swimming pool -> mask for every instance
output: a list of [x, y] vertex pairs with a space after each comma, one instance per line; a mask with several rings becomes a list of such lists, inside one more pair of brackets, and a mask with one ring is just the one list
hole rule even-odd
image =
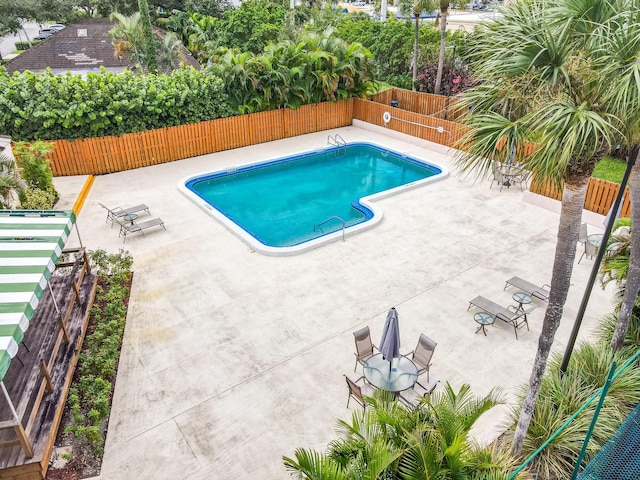
[[449, 174], [445, 168], [414, 159], [370, 143], [350, 143], [346, 146], [331, 147], [318, 151], [307, 152], [288, 157], [200, 174], [183, 179], [178, 186], [181, 191], [258, 252], [271, 255], [287, 255], [299, 253], [372, 227], [382, 219], [382, 211], [373, 204], [373, 200], [444, 178]]

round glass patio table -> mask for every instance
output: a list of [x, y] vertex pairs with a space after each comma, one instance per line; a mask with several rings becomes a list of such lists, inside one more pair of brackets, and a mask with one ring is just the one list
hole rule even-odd
[[414, 362], [404, 356], [394, 359], [390, 362], [384, 359], [381, 353], [369, 357], [363, 368], [365, 377], [369, 383], [383, 390], [395, 393], [403, 391], [413, 387], [418, 379], [418, 369]]
[[597, 247], [599, 247], [602, 241], [603, 235], [604, 234], [590, 234], [592, 235], [588, 235], [587, 240], [588, 242]]
[[137, 214], [128, 214], [123, 216], [124, 220], [129, 221], [133, 226], [135, 220], [139, 217], [138, 216]]
[[517, 302], [518, 306], [516, 311], [521, 312], [519, 311], [524, 311], [524, 309], [523, 305], [527, 304], [531, 304], [532, 298], [529, 294], [522, 292], [517, 292], [512, 295], [513, 300]]

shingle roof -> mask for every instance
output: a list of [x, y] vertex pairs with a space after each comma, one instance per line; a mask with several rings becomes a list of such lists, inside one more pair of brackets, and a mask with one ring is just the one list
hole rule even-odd
[[[70, 25], [54, 34], [5, 64], [6, 69], [10, 74], [16, 71], [30, 70], [35, 72], [43, 71], [48, 67], [55, 71], [87, 71], [98, 70], [102, 65], [109, 70], [121, 70], [129, 66], [126, 59], [119, 60], [115, 55], [112, 40], [107, 33], [113, 26], [107, 18], [89, 18]], [[184, 48], [183, 63], [199, 68], [198, 62]]]

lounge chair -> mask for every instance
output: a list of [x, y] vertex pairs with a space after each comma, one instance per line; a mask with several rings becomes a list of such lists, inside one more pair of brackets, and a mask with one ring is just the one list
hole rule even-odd
[[526, 310], [520, 310], [516, 307], [511, 305], [505, 308], [482, 296], [477, 296], [469, 302], [469, 306], [467, 311], [473, 306], [477, 307], [497, 319], [501, 320], [510, 325], [514, 328], [516, 339], [518, 339], [517, 330], [525, 325], [529, 331], [527, 315], [537, 307], [532, 307]]
[[378, 350], [376, 346], [372, 342], [370, 334], [370, 328], [367, 326], [353, 333], [354, 334], [356, 349], [356, 361], [354, 371], [356, 371], [358, 363], [364, 365], [369, 358], [374, 355], [374, 349]]
[[139, 232], [144, 236], [144, 230], [156, 226], [162, 226], [163, 229], [166, 230], [164, 223], [160, 218], [155, 218], [145, 222], [130, 224], [122, 223], [116, 219], [115, 221], [120, 225], [120, 231], [119, 236], [124, 236], [123, 243], [127, 242], [126, 241], [126, 236], [129, 234]]
[[150, 211], [149, 207], [144, 204], [142, 204], [127, 208], [115, 207], [111, 209], [100, 203], [97, 204], [106, 210], [107, 210], [107, 216], [105, 224], [111, 219], [112, 227], [114, 222], [121, 223], [117, 220], [129, 215], [136, 214], [143, 211], [150, 215]]
[[374, 387], [366, 383], [361, 386], [356, 383], [363, 379], [364, 381], [364, 377], [361, 377], [354, 381], [344, 374], [348, 387], [349, 391], [349, 395], [347, 405], [347, 409], [349, 406], [350, 398], [354, 398], [365, 410], [366, 406], [365, 396], [372, 396], [375, 390]]
[[512, 286], [534, 297], [545, 301], [549, 301], [550, 287], [548, 284], [545, 284], [541, 287], [535, 285], [517, 276], [515, 276], [507, 280], [504, 288], [505, 290], [508, 286]]

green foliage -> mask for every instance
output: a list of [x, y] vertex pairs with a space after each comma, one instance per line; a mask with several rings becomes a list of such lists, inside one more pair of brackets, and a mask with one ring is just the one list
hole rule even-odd
[[219, 18], [224, 12], [232, 8], [232, 3], [228, 0], [185, 0], [184, 5], [184, 10], [186, 11]]
[[16, 50], [28, 50], [30, 47], [31, 49], [31, 44], [29, 42], [25, 41], [17, 41], [16, 43], [15, 41], [15, 46]]
[[[523, 454], [526, 458], [538, 448], [605, 383], [612, 361], [618, 362], [618, 369], [640, 346], [640, 322], [637, 315], [640, 311], [635, 308], [623, 349], [614, 354], [609, 346], [617, 319], [612, 315], [603, 321], [599, 330], [597, 344], [582, 343], [574, 351], [566, 372], [560, 375], [561, 354], [553, 356], [549, 362], [547, 373], [543, 378], [540, 392], [524, 444]], [[630, 367], [612, 383], [599, 416], [588, 449], [586, 459], [587, 463], [614, 433], [630, 412], [640, 402], [640, 368], [636, 365]], [[596, 399], [536, 457], [531, 467], [539, 478], [569, 478], [592, 418], [596, 405]], [[512, 409], [512, 421], [517, 421], [520, 408]]]
[[101, 432], [110, 413], [111, 397], [125, 324], [126, 310], [125, 300], [130, 295], [128, 286], [131, 275], [132, 257], [128, 252], [121, 249], [117, 254], [110, 254], [103, 250], [98, 250], [89, 254], [92, 269], [105, 283], [106, 287], [97, 289], [95, 301], [90, 314], [95, 328], [92, 334], [87, 336], [85, 346], [78, 361], [79, 381], [71, 387], [67, 402], [67, 407], [71, 413], [72, 421], [65, 429], [66, 434], [85, 439], [92, 447], [95, 454], [100, 454], [103, 448], [104, 440]]
[[496, 448], [475, 448], [468, 436], [471, 428], [479, 416], [500, 402], [499, 396], [493, 391], [485, 397], [477, 398], [471, 395], [469, 386], [465, 385], [456, 393], [447, 382], [442, 392], [432, 394], [431, 398], [412, 408], [407, 408], [378, 392], [368, 400], [370, 408], [353, 412], [351, 422], [340, 420], [338, 424], [339, 439], [332, 441], [326, 454], [300, 448], [295, 451], [295, 458], [283, 457], [285, 466], [292, 476], [303, 479], [396, 479], [411, 480], [463, 478], [468, 479], [488, 478], [506, 480], [510, 471], [514, 469], [514, 460], [506, 451]]
[[14, 145], [13, 150], [17, 165], [21, 170], [21, 175], [29, 188], [44, 190], [53, 190], [53, 174], [51, 170], [47, 156], [52, 152], [54, 147], [52, 143], [41, 141], [37, 141], [30, 144], [23, 142], [18, 142]]
[[223, 53], [208, 70], [224, 79], [226, 92], [232, 105], [241, 113], [250, 113], [285, 107], [296, 108], [301, 105], [326, 101], [335, 101], [355, 96], [362, 97], [374, 92], [374, 79], [373, 66], [370, 53], [358, 43], [348, 45], [343, 41], [328, 34], [323, 35], [307, 34], [297, 42], [287, 41], [269, 44], [262, 54], [256, 55], [249, 52], [238, 53], [230, 50]]
[[626, 167], [626, 162], [622, 159], [608, 156], [600, 160], [596, 165], [592, 175], [594, 177], [616, 183], [621, 183]]
[[0, 154], [0, 208], [5, 209], [13, 208], [17, 203], [19, 197], [25, 194], [27, 186], [23, 179], [21, 178], [19, 170], [14, 159], [5, 154]]
[[261, 52], [269, 41], [276, 41], [284, 27], [285, 10], [281, 4], [263, 0], [245, 0], [236, 8], [225, 11], [219, 23], [221, 44], [231, 49], [236, 48], [255, 53]]
[[145, 53], [144, 58], [144, 63], [148, 72], [153, 73], [158, 73], [158, 39], [153, 33], [151, 20], [149, 12], [149, 6], [147, 0], [138, 0], [138, 5], [140, 17], [142, 36], [142, 49]]
[[57, 192], [53, 189], [47, 189], [45, 190], [37, 188], [27, 188], [23, 195], [21, 195], [20, 209], [33, 210], [45, 210], [52, 209], [58, 198]]
[[49, 71], [45, 73], [17, 72], [10, 76], [0, 67], [0, 130], [18, 140], [53, 139], [73, 139], [114, 135], [192, 123], [229, 116], [231, 112], [221, 80], [209, 71], [198, 71], [190, 67], [186, 67], [167, 75], [134, 75], [130, 72], [117, 74], [103, 70], [99, 74], [88, 73], [86, 78], [69, 74], [55, 75]]

